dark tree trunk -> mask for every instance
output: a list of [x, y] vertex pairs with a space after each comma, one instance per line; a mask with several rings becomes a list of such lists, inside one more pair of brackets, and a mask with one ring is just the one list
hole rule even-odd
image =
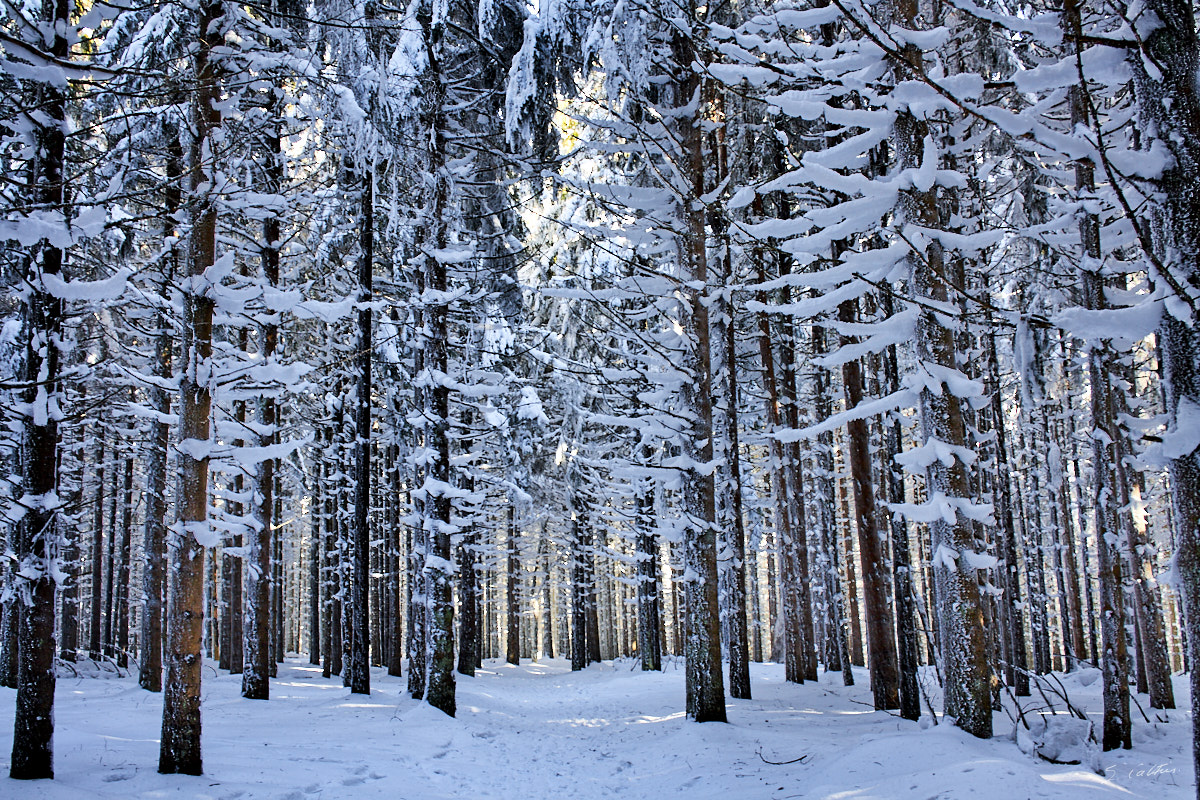
[[[108, 518], [107, 525], [110, 534], [106, 544], [105, 561], [104, 608], [104, 621], [102, 637], [102, 651], [107, 658], [114, 658], [115, 630], [114, 626], [115, 620], [114, 606], [117, 568], [116, 564], [118, 541], [117, 515], [120, 495], [120, 474], [115, 465], [110, 474], [110, 482], [108, 494], [107, 514]], [[119, 456], [119, 449], [114, 446], [113, 457]]]
[[404, 653], [403, 641], [404, 629], [401, 576], [403, 565], [401, 547], [404, 528], [401, 523], [400, 508], [408, 496], [402, 492], [400, 465], [400, 447], [394, 441], [390, 448], [390, 471], [389, 475], [391, 500], [388, 519], [390, 555], [387, 568], [390, 576], [389, 597], [391, 608], [391, 645], [388, 662], [388, 675], [397, 677], [401, 676]]
[[480, 646], [478, 631], [478, 589], [475, 548], [478, 535], [473, 525], [463, 533], [457, 548], [457, 559], [459, 574], [459, 601], [460, 609], [458, 671], [462, 674], [471, 676], [475, 674], [477, 656]]
[[596, 544], [596, 532], [586, 515], [584, 529], [586, 533], [586, 538], [584, 562], [585, 570], [585, 638], [588, 664], [601, 662], [598, 592], [598, 582], [596, 569], [598, 548]]
[[[578, 489], [571, 487], [572, 516], [571, 547], [571, 621], [570, 628], [571, 650], [571, 669], [577, 671], [586, 668], [588, 664], [586, 640], [587, 634], [587, 585], [588, 573], [585, 561], [590, 558], [587, 545], [588, 531], [585, 523], [586, 515]], [[572, 484], [569, 476], [568, 485]]]
[[552, 579], [554, 559], [549, 540], [546, 534], [546, 523], [543, 521], [541, 542], [543, 567], [543, 575], [541, 588], [542, 594], [542, 615], [540, 623], [541, 628], [540, 635], [542, 656], [549, 659], [555, 658], [556, 651], [553, 633], [554, 629], [553, 622], [555, 605]]
[[370, 694], [370, 665], [370, 509], [371, 467], [372, 315], [374, 244], [374, 177], [371, 169], [365, 169], [361, 178], [358, 279], [358, 341], [355, 361], [358, 380], [356, 392], [355, 419], [354, 509], [352, 551], [351, 590], [349, 686], [352, 693]]
[[89, 637], [89, 654], [91, 659], [100, 660], [103, 656], [102, 624], [103, 616], [103, 571], [104, 535], [104, 513], [106, 454], [105, 441], [102, 429], [98, 429], [96, 437], [96, 451], [94, 465], [94, 476], [95, 495], [92, 502], [91, 591]]
[[[679, 248], [683, 284], [684, 326], [691, 347], [687, 365], [691, 380], [684, 385], [683, 404], [692, 415], [692, 424], [683, 438], [683, 455], [697, 466], [688, 471], [683, 485], [688, 525], [684, 535], [684, 562], [686, 579], [685, 642], [686, 678], [686, 716], [698, 722], [726, 721], [721, 652], [717, 561], [715, 487], [712, 471], [702, 471], [699, 466], [713, 462], [712, 366], [709, 316], [706, 296], [708, 276], [705, 215], [699, 199], [704, 195], [705, 158], [699, 108], [676, 118], [675, 125], [683, 162], [678, 165], [689, 184], [683, 200], [683, 223], [687, 233], [680, 237]], [[671, 47], [676, 73], [673, 77], [680, 106], [700, 101], [701, 91], [700, 75], [692, 66], [698, 57], [691, 31], [677, 30], [672, 35]], [[686, 7], [689, 25], [695, 18], [695, 5], [689, 1]]]
[[507, 512], [507, 533], [505, 557], [506, 599], [505, 617], [506, 621], [506, 660], [508, 664], [520, 665], [520, 605], [518, 593], [518, 584], [519, 568], [515, 508], [511, 499]]
[[[662, 644], [660, 634], [660, 614], [658, 541], [654, 531], [654, 490], [652, 481], [644, 478], [637, 494], [636, 520], [637, 530], [636, 536], [638, 623], [638, 652], [642, 670], [657, 671], [662, 670]], [[644, 454], [650, 448], [643, 448]]]
[[[76, 662], [79, 643], [79, 592], [82, 573], [80, 539], [80, 531], [77, 526], [65, 543], [66, 551], [63, 558], [62, 572], [67, 576], [62, 585], [62, 590], [59, 655], [62, 660], [71, 663]], [[75, 469], [73, 479], [75, 483], [73, 506], [81, 511], [84, 507], [85, 448], [83, 438], [74, 443]], [[80, 433], [87, 429], [80, 425]]]
[[118, 667], [124, 668], [128, 666], [129, 630], [129, 600], [133, 514], [133, 482], [134, 460], [131, 455], [124, 460], [122, 480], [121, 503], [121, 537], [115, 602], [116, 624], [115, 652]]
[[[15, 618], [17, 636], [16, 703], [10, 777], [16, 779], [44, 779], [53, 777], [53, 754], [55, 670], [55, 559], [60, 532], [58, 489], [59, 439], [58, 420], [51, 407], [61, 397], [59, 344], [64, 310], [62, 301], [49, 293], [43, 277], [62, 275], [63, 251], [44, 240], [37, 244], [26, 263], [26, 286], [22, 307], [22, 382], [27, 386], [18, 393], [24, 408], [18, 461], [25, 512], [15, 527], [15, 552], [19, 569], [9, 587], [16, 589], [17, 599], [8, 610]], [[66, 122], [64, 90], [47, 83], [36, 88], [36, 105], [45, 122], [38, 122], [34, 134], [39, 155], [31, 177], [35, 203], [49, 213], [66, 213], [64, 175]], [[56, 32], [48, 50], [55, 59], [64, 62], [68, 59], [69, 4], [64, 0], [44, 0], [41, 17], [48, 29]], [[47, 386], [37, 384], [46, 376], [51, 380]], [[45, 41], [36, 41], [33, 47], [45, 47]]]

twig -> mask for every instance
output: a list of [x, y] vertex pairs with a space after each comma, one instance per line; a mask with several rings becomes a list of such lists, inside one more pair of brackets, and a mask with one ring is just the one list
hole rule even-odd
[[786, 765], [803, 762], [804, 760], [808, 758], [808, 754], [804, 754], [798, 758], [786, 761], [782, 761], [778, 762], [769, 760], [764, 757], [761, 752], [761, 747], [756, 752], [756, 754], [764, 763], [777, 766], [782, 765]]
[[1151, 723], [1151, 721], [1144, 710], [1139, 701], [1138, 701], [1134, 692], [1130, 692], [1129, 695], [1147, 723]]

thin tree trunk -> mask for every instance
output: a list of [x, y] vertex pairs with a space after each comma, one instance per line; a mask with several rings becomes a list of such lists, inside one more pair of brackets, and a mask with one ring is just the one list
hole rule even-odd
[[1024, 627], [1019, 569], [1019, 557], [1010, 483], [1008, 448], [994, 331], [990, 310], [987, 317], [988, 330], [986, 337], [988, 368], [991, 387], [991, 413], [995, 439], [997, 473], [994, 478], [997, 519], [1000, 525], [1002, 560], [1000, 567], [1004, 603], [1009, 625], [1006, 630], [1012, 661], [1011, 667], [1015, 670], [1015, 695], [1019, 697], [1030, 695]]
[[[875, 707], [878, 711], [900, 707], [899, 686], [900, 679], [893, 619], [888, 594], [888, 569], [878, 528], [868, 426], [865, 419], [855, 419], [847, 422], [848, 456], [854, 494], [859, 548], [862, 562], [871, 684]], [[842, 366], [844, 390], [847, 410], [853, 409], [863, 402], [863, 385], [860, 365], [857, 359], [849, 359]], [[858, 300], [848, 300], [839, 305], [839, 320], [844, 323], [857, 323]], [[843, 335], [841, 344], [844, 348], [853, 342]]]
[[[917, 675], [919, 664], [913, 579], [908, 523], [896, 514], [887, 514], [891, 521], [893, 586], [896, 616], [899, 678], [899, 699], [902, 719], [917, 720], [920, 716], [920, 699]], [[885, 484], [888, 503], [893, 505], [905, 502], [905, 489], [903, 473], [893, 458], [902, 451], [902, 433], [899, 419], [892, 419], [889, 424], [885, 422], [882, 477]], [[899, 365], [896, 345], [889, 345], [884, 354], [884, 371], [888, 394], [900, 391]], [[894, 312], [892, 294], [885, 291], [881, 297], [881, 310], [885, 318], [890, 318]]]
[[91, 660], [98, 661], [103, 657], [102, 625], [103, 601], [104, 512], [106, 455], [105, 440], [103, 429], [99, 428], [96, 437], [96, 452], [94, 462], [94, 477], [95, 494], [93, 501], [91, 557], [91, 592], [89, 638], [89, 652]]
[[511, 499], [507, 511], [507, 531], [505, 557], [506, 599], [505, 617], [506, 623], [506, 660], [508, 664], [520, 665], [520, 604], [518, 594], [518, 583], [519, 569], [515, 507]]
[[371, 467], [372, 315], [374, 244], [374, 177], [372, 169], [364, 169], [361, 181], [359, 224], [358, 299], [358, 340], [355, 360], [358, 380], [356, 392], [355, 421], [354, 509], [352, 546], [350, 637], [349, 686], [352, 693], [370, 694], [369, 664], [370, 624], [369, 610], [370, 596], [370, 509]]
[[129, 602], [132, 536], [133, 522], [133, 482], [134, 460], [131, 454], [124, 460], [122, 480], [121, 505], [121, 541], [118, 566], [115, 608], [116, 618], [116, 629], [115, 648], [118, 667], [124, 668], [128, 667], [129, 629]]

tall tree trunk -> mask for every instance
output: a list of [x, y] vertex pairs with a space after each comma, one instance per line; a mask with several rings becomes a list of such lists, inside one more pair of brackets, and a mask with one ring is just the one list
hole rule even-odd
[[[908, 522], [895, 514], [887, 514], [891, 521], [893, 584], [897, 634], [900, 709], [902, 718], [916, 721], [920, 716], [920, 700], [917, 674], [919, 665], [912, 563], [910, 548]], [[899, 418], [884, 423], [884, 465], [880, 473], [886, 486], [886, 496], [889, 504], [905, 503], [905, 490], [903, 473], [893, 458], [902, 451], [902, 433]], [[893, 393], [900, 390], [899, 365], [896, 345], [889, 345], [884, 354], [884, 376], [887, 384], [886, 393]], [[881, 310], [885, 318], [890, 318], [894, 312], [892, 293], [884, 292], [881, 297]]]
[[472, 525], [461, 536], [457, 549], [457, 561], [459, 573], [459, 603], [461, 612], [459, 632], [458, 672], [472, 677], [475, 673], [477, 657], [480, 646], [477, 615], [479, 590], [476, 569], [477, 560], [475, 551], [478, 533]]
[[1016, 527], [1011, 495], [1007, 439], [994, 330], [989, 309], [986, 344], [991, 393], [990, 407], [995, 436], [996, 460], [997, 473], [994, 480], [995, 489], [996, 513], [1000, 527], [1002, 557], [1000, 566], [1002, 595], [1009, 623], [1005, 634], [1008, 638], [1012, 662], [1011, 666], [1015, 672], [1015, 696], [1029, 696], [1030, 690], [1025, 642], [1023, 607], [1020, 582]]
[[[712, 366], [707, 291], [706, 217], [699, 199], [704, 195], [705, 157], [698, 107], [676, 118], [676, 133], [683, 161], [679, 167], [689, 184], [681, 200], [686, 230], [679, 243], [682, 284], [684, 328], [688, 336], [690, 381], [685, 384], [683, 402], [694, 420], [683, 438], [683, 455], [695, 464], [686, 474], [684, 491], [687, 526], [684, 536], [684, 562], [686, 579], [685, 648], [686, 670], [686, 715], [697, 722], [726, 721], [721, 655], [716, 538], [715, 486], [712, 470], [704, 466], [713, 462]], [[693, 65], [698, 56], [691, 31], [677, 30], [672, 34], [671, 49], [677, 73], [674, 78], [679, 106], [701, 103], [701, 79]], [[687, 4], [688, 23], [695, 19], [694, 2]]]
[[[57, 541], [61, 534], [58, 495], [59, 436], [57, 406], [61, 406], [60, 345], [64, 310], [62, 300], [52, 295], [43, 279], [62, 275], [63, 250], [42, 239], [26, 261], [25, 280], [29, 290], [22, 294], [22, 338], [24, 349], [19, 397], [22, 404], [20, 449], [18, 458], [24, 513], [16, 525], [14, 549], [19, 569], [11, 578], [16, 597], [8, 612], [15, 615], [17, 634], [16, 703], [10, 777], [16, 779], [53, 778], [55, 615]], [[65, 169], [66, 91], [48, 82], [33, 89], [40, 119], [33, 134], [38, 155], [32, 174], [33, 202], [48, 214], [66, 214]], [[46, 31], [55, 31], [48, 53], [61, 62], [68, 60], [69, 5], [66, 0], [44, 0], [40, 14]], [[40, 40], [30, 44], [40, 49], [48, 43]]]
[[[117, 516], [120, 503], [120, 482], [121, 474], [116, 463], [110, 473], [110, 482], [108, 494], [107, 513], [108, 518], [107, 525], [110, 534], [106, 544], [104, 596], [104, 618], [102, 650], [106, 657], [115, 658], [114, 646], [115, 640], [115, 619], [114, 606], [116, 586], [118, 535]], [[113, 451], [114, 461], [119, 462], [120, 449], [115, 445]]]
[[117, 619], [116, 624], [115, 652], [118, 666], [125, 669], [128, 665], [129, 631], [129, 600], [133, 519], [133, 483], [134, 461], [132, 453], [125, 458], [123, 466], [121, 500], [121, 540], [119, 557], [120, 562], [117, 568], [117, 581], [115, 611]]
[[[636, 568], [638, 623], [638, 653], [642, 671], [662, 671], [662, 643], [660, 635], [659, 554], [658, 538], [654, 532], [654, 489], [652, 479], [642, 479], [636, 496], [636, 538], [635, 543], [637, 564]], [[643, 445], [643, 457], [648, 456], [649, 447]]]
[[202, 194], [212, 186], [214, 149], [212, 135], [220, 122], [220, 112], [215, 107], [220, 95], [216, 65], [210, 59], [210, 51], [225, 41], [219, 22], [223, 14], [222, 3], [206, 0], [199, 6], [196, 30], [198, 41], [193, 53], [195, 90], [192, 103], [193, 140], [191, 145], [190, 186], [194, 211], [189, 249], [188, 283], [184, 296], [184, 367], [181, 375], [180, 430], [180, 484], [179, 529], [169, 539], [168, 627], [164, 703], [159, 766], [159, 773], [202, 774], [200, 732], [201, 641], [204, 615], [204, 552], [210, 536], [208, 520], [208, 449], [210, 437], [212, 333], [214, 302], [203, 283], [206, 271], [216, 262], [216, 205], [213, 197]]
[[505, 615], [506, 627], [506, 662], [518, 666], [520, 662], [520, 604], [518, 594], [519, 569], [515, 507], [511, 498], [507, 510], [507, 531], [505, 555], [506, 599]]
[[[926, 469], [929, 500], [956, 504], [954, 523], [941, 519], [931, 523], [946, 688], [945, 710], [960, 728], [982, 739], [992, 735], [990, 676], [978, 568], [970, 558], [982, 549], [975, 536], [974, 526], [964, 515], [962, 504], [968, 502], [970, 487], [965, 463], [957, 456], [950, 467], [936, 460]], [[922, 432], [926, 442], [935, 439], [951, 447], [966, 448], [967, 441], [961, 403], [948, 386], [942, 385], [937, 393], [924, 388], [919, 401]], [[934, 313], [926, 308], [921, 310], [916, 327], [916, 352], [922, 370], [958, 371], [953, 331], [941, 324]], [[911, 291], [915, 299], [940, 305], [951, 299], [942, 248], [936, 239], [921, 252], [910, 255]], [[918, 169], [930, 137], [929, 124], [906, 108], [899, 111], [894, 128], [900, 169]], [[936, 185], [923, 191], [915, 188], [901, 194], [899, 212], [901, 221], [936, 229], [941, 226]], [[893, 66], [897, 82], [918, 79], [924, 74], [923, 54], [915, 44], [905, 44]], [[916, 0], [896, 0], [898, 23], [915, 29], [918, 10]]]
[[542, 598], [542, 613], [540, 623], [541, 656], [548, 659], [554, 659], [556, 655], [556, 649], [554, 639], [555, 594], [553, 590], [553, 571], [555, 559], [551, 544], [546, 531], [547, 523], [543, 521], [540, 545], [543, 573], [541, 588]]
[[[62, 587], [61, 635], [58, 654], [63, 661], [72, 663], [77, 661], [79, 642], [79, 593], [82, 574], [80, 539], [81, 531], [76, 523], [74, 534], [66, 538], [62, 569], [66, 577]], [[84, 489], [85, 461], [86, 448], [82, 437], [73, 443], [74, 459], [74, 494], [72, 501], [78, 515], [85, 507]], [[79, 425], [79, 433], [86, 431], [85, 426]]]
[[[150, 403], [156, 414], [146, 456], [147, 468], [146, 505], [143, 538], [143, 589], [144, 595], [139, 672], [139, 684], [148, 691], [162, 692], [164, 605], [166, 584], [167, 502], [167, 475], [170, 426], [166, 420], [171, 408], [171, 395], [162, 387], [173, 375], [172, 355], [173, 349], [172, 334], [166, 308], [160, 308], [156, 318], [157, 329], [154, 347], [154, 375], [160, 381], [150, 388]], [[182, 204], [183, 150], [177, 123], [166, 122], [163, 131], [167, 141], [166, 184], [164, 188], [165, 235], [174, 236], [175, 216]], [[164, 304], [169, 296], [170, 284], [177, 272], [179, 253], [172, 247], [163, 260], [159, 297]]]
[[[1162, 214], [1155, 218], [1154, 247], [1168, 262], [1155, 270], [1155, 280], [1170, 284], [1175, 301], [1192, 305], [1187, 313], [1176, 313], [1168, 303], [1158, 337], [1161, 358], [1165, 404], [1171, 431], [1179, 433], [1167, 443], [1177, 544], [1175, 562], [1184, 609], [1186, 639], [1190, 650], [1194, 764], [1200, 798], [1200, 669], [1195, 668], [1200, 655], [1200, 454], [1195, 438], [1200, 402], [1200, 335], [1195, 326], [1195, 299], [1200, 281], [1200, 187], [1195, 179], [1200, 169], [1200, 93], [1196, 81], [1200, 50], [1193, 5], [1185, 0], [1148, 0], [1147, 9], [1158, 19], [1140, 30], [1143, 51], [1131, 59], [1136, 94], [1144, 128], [1156, 129], [1163, 144], [1169, 149], [1174, 160], [1158, 180]], [[1151, 78], [1143, 65], [1153, 63], [1159, 75]]]
[[[1117, 436], [1108, 358], [1103, 346], [1094, 342], [1086, 350], [1093, 430], [1093, 504], [1100, 596], [1104, 720], [1102, 742], [1104, 750], [1131, 747], [1131, 727], [1127, 673], [1127, 652], [1121, 559], [1114, 546], [1118, 532]], [[1083, 255], [1080, 266], [1081, 291], [1084, 307], [1091, 309], [1105, 308], [1099, 219], [1095, 214], [1080, 214], [1079, 231]], [[1062, 19], [1072, 48], [1077, 53], [1081, 36], [1081, 10], [1076, 0], [1065, 0]], [[1072, 126], [1086, 125], [1088, 121], [1082, 87], [1074, 86], [1068, 91]], [[1075, 164], [1076, 190], [1082, 197], [1095, 191], [1092, 164], [1079, 159]]]
[[429, 128], [433, 133], [429, 154], [430, 170], [435, 184], [426, 217], [434, 228], [430, 251], [425, 260], [426, 293], [430, 298], [425, 304], [425, 374], [429, 385], [425, 391], [427, 446], [432, 458], [427, 468], [424, 519], [427, 548], [422, 571], [425, 584], [427, 616], [427, 679], [426, 698], [430, 704], [453, 717], [456, 711], [454, 664], [454, 612], [451, 577], [451, 475], [449, 435], [448, 336], [449, 301], [447, 267], [433, 252], [447, 246], [447, 192], [445, 123], [444, 118], [445, 90], [442, 80], [441, 54], [444, 22], [433, 15], [430, 7], [423, 4], [418, 15], [425, 39], [433, 85], [429, 101], [431, 117]]
[[89, 655], [92, 660], [100, 660], [103, 656], [102, 626], [103, 604], [104, 513], [106, 454], [105, 439], [102, 427], [98, 425], [96, 435], [96, 450], [93, 467], [95, 494], [92, 501], [91, 583], [91, 591], [89, 637]]
[[571, 552], [571, 607], [570, 629], [571, 651], [571, 669], [577, 671], [586, 668], [588, 664], [586, 639], [587, 635], [587, 585], [588, 575], [586, 560], [590, 558], [585, 508], [578, 488], [573, 485], [572, 475], [567, 480], [572, 509]]
[[403, 638], [404, 632], [402, 606], [402, 573], [403, 557], [401, 546], [404, 528], [401, 523], [400, 510], [408, 496], [402, 490], [399, 442], [395, 439], [389, 448], [389, 462], [390, 502], [388, 520], [388, 536], [390, 551], [387, 568], [390, 576], [389, 597], [391, 608], [391, 645], [388, 662], [388, 675], [396, 677], [401, 676], [404, 655]]
[[599, 608], [598, 595], [597, 557], [600, 549], [596, 544], [597, 531], [585, 516], [586, 523], [584, 527], [586, 539], [584, 562], [585, 574], [585, 639], [587, 659], [588, 663], [597, 663], [601, 662]]
[[[877, 527], [878, 515], [876, 507], [868, 428], [866, 419], [853, 419], [847, 423], [848, 455], [856, 512], [855, 519], [862, 565], [871, 681], [874, 704], [877, 711], [900, 707], [899, 686], [899, 671], [893, 619], [888, 594], [888, 570], [882, 541]], [[842, 366], [844, 390], [847, 410], [853, 409], [863, 402], [863, 382], [858, 359], [848, 359]], [[844, 323], [857, 323], [858, 302], [852, 299], [839, 305], [839, 320]], [[843, 335], [841, 344], [844, 348], [853, 342]]]
[[372, 168], [364, 168], [361, 178], [358, 279], [358, 340], [355, 360], [358, 380], [356, 392], [355, 421], [355, 481], [351, 583], [351, 656], [349, 666], [349, 685], [352, 693], [370, 694], [370, 632], [369, 602], [370, 584], [370, 509], [371, 467], [372, 315], [374, 244], [374, 176]]

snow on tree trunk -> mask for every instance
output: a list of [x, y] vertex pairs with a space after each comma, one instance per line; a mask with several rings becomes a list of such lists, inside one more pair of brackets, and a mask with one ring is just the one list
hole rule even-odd
[[[162, 691], [164, 604], [166, 577], [165, 565], [167, 534], [167, 468], [170, 427], [165, 420], [171, 408], [170, 394], [158, 384], [150, 389], [150, 404], [158, 415], [153, 425], [146, 458], [147, 487], [143, 542], [143, 599], [139, 684], [145, 689], [154, 692]], [[164, 208], [168, 222], [164, 234], [174, 235], [174, 215], [180, 207], [182, 194], [179, 182], [183, 176], [183, 153], [177, 124], [172, 121], [164, 124], [163, 133], [167, 140], [168, 158], [166, 166], [167, 183], [164, 189]], [[173, 341], [165, 308], [156, 315], [157, 332], [154, 345], [154, 376], [165, 382], [171, 378]], [[178, 251], [174, 247], [163, 258], [159, 300], [168, 301], [169, 285], [177, 270]]]
[[[1200, 98], [1195, 76], [1200, 65], [1200, 46], [1192, 4], [1183, 0], [1148, 0], [1145, 7], [1153, 13], [1139, 18], [1141, 51], [1130, 59], [1139, 113], [1145, 129], [1155, 132], [1175, 161], [1159, 178], [1161, 204], [1153, 232], [1155, 255], [1160, 258], [1152, 277], [1170, 289], [1158, 337], [1167, 414], [1170, 421], [1164, 451], [1169, 460], [1177, 543], [1175, 570], [1183, 602], [1188, 646], [1190, 650], [1194, 767], [1200, 777], [1200, 669], [1195, 669], [1200, 660], [1200, 439], [1200, 332], [1196, 331], [1197, 298], [1200, 293], [1200, 182]], [[1146, 64], [1153, 64], [1158, 75], [1149, 76]]]
[[220, 0], [208, 0], [199, 6], [196, 29], [198, 35], [193, 57], [195, 88], [192, 103], [192, 136], [189, 173], [193, 212], [188, 259], [188, 280], [184, 283], [183, 367], [180, 379], [180, 497], [178, 523], [170, 535], [168, 550], [169, 580], [167, 610], [166, 674], [159, 772], [202, 775], [200, 697], [204, 608], [204, 559], [211, 536], [208, 519], [208, 456], [211, 443], [210, 423], [214, 302], [206, 274], [216, 258], [216, 204], [211, 196], [215, 153], [213, 134], [220, 123], [220, 112], [214, 107], [220, 95], [217, 67], [211, 59], [212, 50], [224, 41], [219, 25], [224, 12]]
[[[63, 265], [63, 249], [44, 239], [35, 245], [26, 263], [27, 290], [22, 293], [21, 324], [22, 357], [19, 396], [23, 405], [18, 460], [22, 514], [14, 530], [16, 570], [10, 577], [9, 589], [14, 595], [7, 616], [16, 633], [16, 703], [10, 777], [16, 779], [53, 778], [54, 695], [56, 674], [55, 601], [60, 528], [60, 501], [58, 495], [59, 424], [62, 400], [60, 379], [63, 301], [50, 292], [45, 278], [59, 279]], [[47, 82], [31, 90], [39, 113], [33, 134], [39, 156], [31, 173], [32, 202], [49, 214], [65, 214], [66, 92]], [[68, 55], [69, 4], [64, 0], [45, 0], [40, 11], [45, 25], [56, 33], [50, 43], [38, 39], [29, 46], [39, 49], [49, 43], [48, 54], [64, 61]]]
[[[945, 711], [960, 728], [983, 739], [992, 735], [990, 676], [979, 573], [985, 558], [971, 522], [965, 515], [970, 489], [966, 468], [961, 458], [955, 455], [950, 466], [937, 459], [926, 468], [926, 489], [929, 500], [944, 503], [946, 510], [930, 521], [942, 653], [945, 670]], [[922, 306], [916, 325], [916, 353], [922, 378], [919, 402], [921, 432], [926, 444], [934, 442], [954, 448], [966, 448], [967, 440], [960, 399], [955, 393], [958, 383], [966, 379], [957, 370], [957, 355], [953, 331], [941, 323], [929, 305]], [[908, 256], [912, 299], [938, 308], [951, 298], [941, 243], [935, 240]], [[937, 169], [925, 161], [938, 158], [927, 122], [902, 107], [894, 124], [897, 158], [901, 169]], [[901, 193], [898, 217], [901, 224], [939, 228], [938, 190], [933, 182]], [[905, 44], [893, 66], [898, 83], [924, 74], [923, 54], [915, 44]], [[910, 0], [901, 0], [895, 5], [899, 22], [909, 28], [915, 27], [918, 5]]]
[[683, 281], [683, 327], [688, 337], [690, 379], [683, 387], [683, 404], [692, 416], [691, 428], [683, 438], [683, 453], [692, 462], [684, 481], [686, 527], [684, 541], [686, 716], [698, 722], [726, 720], [721, 651], [717, 561], [713, 439], [711, 342], [707, 292], [708, 278], [704, 211], [699, 199], [704, 195], [705, 156], [701, 128], [701, 81], [694, 66], [697, 56], [691, 23], [695, 18], [695, 7], [689, 4], [687, 18], [670, 34], [678, 101], [682, 108], [694, 103], [690, 111], [676, 111], [675, 133], [680, 144], [680, 169], [689, 185], [685, 194], [679, 249], [680, 270]]

